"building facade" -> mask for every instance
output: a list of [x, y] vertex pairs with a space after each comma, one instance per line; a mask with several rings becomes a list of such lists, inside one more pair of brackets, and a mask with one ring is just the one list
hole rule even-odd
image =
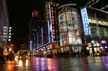
[[72, 4], [67, 4], [63, 5], [59, 7], [58, 8], [58, 22], [59, 30], [58, 28], [59, 32], [58, 35], [59, 33], [59, 40], [60, 46], [64, 47], [60, 49], [63, 50], [65, 51], [68, 50], [73, 50], [71, 49], [80, 51], [81, 50], [82, 38], [81, 37], [82, 33], [80, 32], [82, 32], [81, 21], [80, 12], [79, 14], [78, 8], [77, 8]]
[[8, 25], [9, 25], [7, 12], [6, 1], [7, 0], [0, 0], [0, 47], [6, 47], [7, 46], [8, 36]]
[[94, 50], [94, 54], [98, 54], [99, 52], [106, 51], [107, 53], [108, 49], [108, 36], [107, 38], [108, 34], [108, 13], [104, 12], [94, 8], [87, 8], [88, 16], [89, 23], [90, 31], [91, 32], [89, 37], [91, 38], [87, 40], [91, 41], [89, 43], [89, 47], [91, 47], [91, 43], [94, 48], [92, 49], [93, 48], [89, 48], [89, 50], [91, 53], [93, 49]]
[[[40, 32], [40, 37], [38, 37], [39, 35], [35, 36], [39, 38], [35, 40], [40, 41], [41, 44], [40, 44], [36, 42], [40, 50], [42, 48], [43, 51], [52, 52], [61, 53], [74, 51], [75, 52], [82, 52], [80, 51], [84, 48], [83, 47], [91, 46], [95, 47], [93, 49], [87, 48], [88, 52], [88, 53], [92, 51], [93, 52], [94, 50], [97, 54], [98, 50], [101, 50], [102, 46], [103, 48], [107, 48], [108, 40], [107, 42], [108, 36], [108, 14], [102, 12], [95, 9], [91, 9], [86, 7], [81, 7], [83, 8], [78, 7], [75, 3], [69, 3], [60, 5], [60, 4], [54, 2], [48, 1], [46, 1], [45, 4], [45, 14], [44, 18], [45, 18], [44, 24], [46, 24], [46, 28], [40, 28]], [[47, 36], [44, 36], [45, 34], [43, 33], [47, 32], [46, 34]], [[46, 40], [48, 40], [45, 43], [43, 42]], [[45, 37], [47, 38], [45, 39], [44, 39]], [[46, 29], [47, 31], [44, 30]], [[38, 31], [37, 33], [39, 34]], [[97, 48], [98, 47], [100, 48]]]

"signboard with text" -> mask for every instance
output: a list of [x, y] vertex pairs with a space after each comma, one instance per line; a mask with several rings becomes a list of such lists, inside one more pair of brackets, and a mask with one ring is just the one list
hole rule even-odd
[[85, 35], [90, 35], [90, 29], [89, 25], [88, 16], [86, 8], [82, 8], [81, 11], [82, 20], [83, 24], [84, 32]]

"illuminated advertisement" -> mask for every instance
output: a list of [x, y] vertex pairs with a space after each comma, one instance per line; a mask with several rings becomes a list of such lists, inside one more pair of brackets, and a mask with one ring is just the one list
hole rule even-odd
[[55, 42], [56, 41], [56, 37], [55, 24], [55, 8], [52, 3], [53, 2], [46, 2], [46, 20], [48, 20], [48, 36], [49, 42]]
[[61, 12], [59, 12], [58, 21], [59, 19], [59, 27], [60, 41], [60, 45], [65, 45], [72, 44], [75, 45], [83, 43], [82, 42], [80, 35], [81, 34], [80, 31], [81, 26], [80, 28], [79, 23], [80, 25], [79, 20], [78, 16], [79, 16], [77, 12], [77, 10], [72, 10], [70, 9], [72, 8], [68, 9], [65, 11], [66, 10], [61, 10]]
[[51, 24], [52, 22], [51, 26], [51, 30], [52, 38], [52, 42], [55, 41], [55, 18], [54, 7], [51, 6]]
[[86, 8], [82, 8], [81, 11], [82, 20], [83, 24], [84, 32], [85, 35], [90, 35], [90, 29], [89, 25], [88, 16]]

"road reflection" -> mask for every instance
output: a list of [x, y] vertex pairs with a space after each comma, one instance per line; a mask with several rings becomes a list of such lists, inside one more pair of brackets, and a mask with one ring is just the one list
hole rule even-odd
[[16, 62], [17, 71], [30, 71], [30, 67], [31, 65], [30, 61], [30, 57], [24, 58], [26, 57], [23, 57], [16, 59], [15, 63]]
[[56, 58], [58, 59], [52, 58], [44, 58], [38, 57], [40, 58], [33, 57], [32, 60], [32, 71], [108, 71], [108, 56], [106, 57], [102, 57], [96, 56], [98, 57], [87, 57], [73, 58], [69, 57], [71, 58]]
[[19, 60], [16, 65], [19, 66], [29, 66], [30, 64], [29, 60], [27, 59], [25, 60]]
[[15, 62], [13, 61], [8, 61], [8, 65], [7, 63], [5, 66], [6, 71], [15, 71]]
[[0, 71], [108, 71], [108, 56], [104, 56], [102, 57], [99, 56], [95, 57], [79, 57], [71, 58], [73, 57], [65, 58], [66, 57], [58, 58], [54, 58], [38, 57], [31, 57], [30, 59], [30, 57], [26, 59], [21, 58], [21, 59], [16, 58], [15, 61], [9, 61], [9, 60], [5, 62], [7, 63], [3, 64], [0, 64]]
[[57, 60], [55, 59], [48, 58], [44, 57], [46, 58], [40, 58], [42, 57], [37, 58], [33, 57], [32, 60], [32, 68], [33, 70], [31, 71], [46, 71], [57, 70]]
[[106, 57], [103, 57], [103, 62], [104, 66], [108, 71], [108, 56], [104, 56]]

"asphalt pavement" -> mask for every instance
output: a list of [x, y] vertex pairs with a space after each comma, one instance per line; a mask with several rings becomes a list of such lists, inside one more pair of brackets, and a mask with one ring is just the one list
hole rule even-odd
[[5, 64], [0, 64], [0, 71], [108, 71], [108, 56], [104, 56], [100, 57], [101, 56], [89, 57], [64, 57], [54, 58], [38, 57], [32, 56], [34, 57], [32, 57], [28, 59], [16, 59], [13, 61], [9, 61], [9, 60], [4, 63]]

